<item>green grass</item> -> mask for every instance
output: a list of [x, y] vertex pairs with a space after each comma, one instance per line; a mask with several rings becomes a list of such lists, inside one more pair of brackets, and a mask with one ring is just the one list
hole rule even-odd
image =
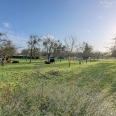
[[[62, 62], [56, 60], [55, 64], [44, 64], [44, 60], [32, 60], [31, 64], [27, 60], [19, 59], [20, 63], [18, 64], [5, 63], [5, 65], [0, 67], [0, 98], [1, 106], [0, 104], [1, 109], [0, 110], [1, 116], [45, 116], [43, 115], [50, 116], [78, 116], [76, 115], [83, 116], [113, 116], [116, 112], [116, 98], [115, 100], [116, 92], [116, 61], [110, 60], [102, 60], [90, 62], [87, 63], [83, 62], [82, 65], [79, 65], [78, 61], [71, 61], [71, 67], [68, 67], [68, 60], [62, 60]], [[38, 70], [49, 78], [49, 80], [44, 77], [40, 74], [37, 73], [37, 69]]]

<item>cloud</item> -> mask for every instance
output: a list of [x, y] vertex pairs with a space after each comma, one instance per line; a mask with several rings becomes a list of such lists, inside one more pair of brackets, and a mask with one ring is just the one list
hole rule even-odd
[[21, 46], [26, 44], [26, 43], [28, 39], [25, 37], [20, 36], [22, 35], [15, 35], [9, 34], [7, 35], [10, 40], [13, 41], [14, 44], [17, 45], [21, 45]]
[[116, 1], [109, 2], [107, 1], [103, 1], [105, 2], [101, 2], [99, 3], [106, 6], [104, 7], [110, 7], [115, 4], [116, 4]]
[[11, 28], [12, 27], [10, 23], [3, 23], [4, 25], [4, 27], [9, 28]]
[[89, 32], [91, 31], [87, 30], [88, 33], [91, 33]]
[[58, 39], [53, 36], [48, 34], [49, 35], [43, 36], [41, 37], [45, 40], [49, 38], [52, 40], [57, 41]]
[[17, 33], [11, 30], [7, 30], [7, 29], [0, 28], [0, 32], [5, 33], [7, 35], [7, 39], [11, 40], [15, 46], [16, 45], [19, 49], [19, 47], [26, 48], [27, 46], [27, 44], [26, 44], [29, 39], [29, 38], [28, 34], [21, 32], [23, 33]]

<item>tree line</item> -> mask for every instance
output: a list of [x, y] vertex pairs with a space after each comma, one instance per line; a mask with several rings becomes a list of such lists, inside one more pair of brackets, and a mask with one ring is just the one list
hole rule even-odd
[[[26, 44], [27, 44], [27, 47], [21, 50], [20, 53], [17, 53], [17, 51], [19, 48], [15, 45], [14, 45], [12, 41], [8, 39], [7, 34], [1, 33], [0, 31], [0, 57], [12, 56], [15, 55], [19, 54], [25, 56], [26, 60], [29, 56], [30, 60], [30, 64], [31, 62], [32, 57], [36, 58], [37, 57], [46, 56], [49, 62], [51, 56], [59, 57], [60, 60], [60, 62], [63, 57], [68, 58], [69, 64], [70, 67], [70, 62], [72, 58], [76, 57], [85, 59], [87, 63], [87, 60], [89, 57], [91, 61], [91, 58], [97, 58], [97, 59], [101, 57], [108, 57], [109, 55], [108, 53], [102, 53], [98, 51], [94, 51], [92, 46], [87, 42], [80, 42], [77, 38], [72, 35], [69, 36], [64, 38], [64, 42], [60, 42], [60, 40], [59, 40], [54, 37], [50, 35], [42, 36], [38, 36], [34, 34], [30, 35], [29, 39]], [[116, 38], [114, 38], [114, 44], [110, 48], [110, 56], [115, 57], [116, 57]]]

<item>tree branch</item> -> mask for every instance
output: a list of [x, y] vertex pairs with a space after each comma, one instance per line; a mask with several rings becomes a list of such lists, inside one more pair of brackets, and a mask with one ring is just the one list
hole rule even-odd
[[37, 65], [36, 68], [37, 74], [39, 74], [43, 76], [44, 77], [46, 78], [44, 79], [49, 79], [50, 81], [50, 78], [44, 74], [43, 74], [39, 71]]

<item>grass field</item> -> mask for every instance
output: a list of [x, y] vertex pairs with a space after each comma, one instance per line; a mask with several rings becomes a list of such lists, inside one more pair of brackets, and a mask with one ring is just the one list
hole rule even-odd
[[68, 67], [68, 61], [63, 59], [61, 63], [58, 59], [55, 64], [44, 64], [44, 60], [32, 60], [31, 64], [27, 60], [19, 59], [20, 63], [18, 64], [5, 63], [5, 65], [0, 67], [0, 116], [115, 116], [116, 112], [116, 60], [100, 60], [86, 63], [84, 62], [80, 66], [77, 61], [71, 61], [71, 67]]

